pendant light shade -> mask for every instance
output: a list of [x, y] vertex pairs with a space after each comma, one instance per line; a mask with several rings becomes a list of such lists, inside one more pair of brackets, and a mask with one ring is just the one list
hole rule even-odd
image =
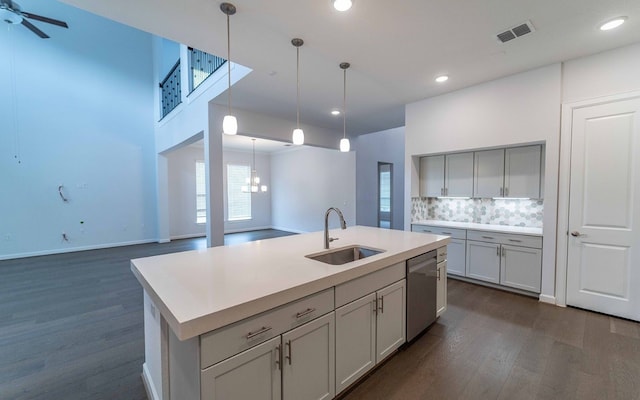
[[350, 67], [350, 63], [344, 62], [340, 64], [340, 68], [343, 69], [343, 111], [342, 109], [343, 115], [343, 137], [340, 141], [340, 152], [350, 152], [350, 143], [348, 138], [346, 138], [346, 70]]
[[236, 12], [236, 7], [230, 3], [221, 3], [220, 6], [221, 11], [227, 16], [227, 57], [228, 91], [228, 114], [224, 117], [223, 124], [223, 133], [229, 135], [236, 135], [238, 130], [238, 126], [236, 117], [232, 115], [231, 108], [231, 65], [230, 42], [230, 15], [234, 15]]
[[236, 135], [237, 133], [238, 128], [237, 121], [236, 117], [232, 115], [226, 115], [223, 120], [223, 133], [229, 135]]
[[296, 84], [297, 88], [296, 109], [296, 127], [293, 132], [292, 137], [292, 141], [294, 145], [300, 145], [304, 144], [304, 131], [300, 128], [299, 119], [300, 90], [299, 77], [299, 73], [300, 69], [299, 62], [299, 56], [300, 48], [304, 43], [303, 39], [298, 38], [294, 38], [291, 42], [294, 47], [296, 47], [296, 63], [297, 77]]

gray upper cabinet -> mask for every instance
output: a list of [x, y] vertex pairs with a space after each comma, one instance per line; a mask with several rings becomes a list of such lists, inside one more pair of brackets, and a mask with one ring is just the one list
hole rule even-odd
[[455, 197], [471, 197], [473, 193], [473, 152], [460, 153], [432, 156], [428, 156], [420, 158], [420, 197], [440, 197], [444, 196]]
[[505, 153], [503, 148], [495, 150], [479, 151], [475, 152], [474, 169], [474, 188], [473, 197], [482, 198], [503, 197], [504, 175], [504, 161]]
[[445, 183], [444, 179], [445, 173], [445, 155], [441, 155], [437, 156], [432, 156], [422, 157], [420, 160], [420, 197], [439, 197], [444, 195], [444, 187]]
[[474, 167], [474, 186], [473, 197], [482, 198], [502, 197], [507, 198], [531, 198], [536, 199], [541, 198], [541, 145], [518, 147], [475, 152]]
[[474, 154], [470, 152], [465, 153], [449, 154], [445, 156], [445, 195], [451, 197], [471, 197], [473, 193], [473, 180]]
[[510, 148], [505, 149], [505, 172], [504, 197], [523, 198], [532, 198], [536, 199], [541, 198], [541, 193], [540, 189], [541, 183], [541, 145]]

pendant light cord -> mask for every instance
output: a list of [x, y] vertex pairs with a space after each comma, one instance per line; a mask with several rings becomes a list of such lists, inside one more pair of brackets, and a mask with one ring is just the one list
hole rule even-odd
[[230, 62], [231, 64], [230, 45], [230, 17], [228, 13], [227, 15], [227, 44], [228, 52], [227, 56], [228, 72], [228, 105], [229, 115], [231, 115], [231, 67]]
[[296, 114], [297, 122], [297, 128], [299, 128], [299, 96], [300, 98], [299, 91], [300, 93], [299, 86], [299, 47], [296, 48], [297, 52], [297, 59], [296, 63], [297, 67], [297, 110]]
[[344, 76], [343, 93], [343, 138], [346, 138], [346, 69], [347, 68], [343, 69]]

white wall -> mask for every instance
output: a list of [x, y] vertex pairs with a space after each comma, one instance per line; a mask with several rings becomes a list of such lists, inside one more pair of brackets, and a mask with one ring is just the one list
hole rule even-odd
[[204, 151], [203, 147], [195, 146], [187, 146], [177, 150], [167, 153], [168, 167], [168, 181], [170, 232], [171, 239], [205, 236], [205, 232], [206, 224], [196, 224], [196, 169], [195, 165], [196, 161], [204, 161]]
[[[272, 223], [274, 228], [295, 232], [306, 232], [322, 230], [324, 226], [324, 214], [329, 207], [338, 207], [343, 213], [348, 226], [355, 224], [355, 152], [342, 153], [337, 150], [324, 149], [306, 146], [272, 154], [271, 159]], [[339, 228], [337, 215], [330, 215], [330, 227]]]
[[[500, 79], [406, 105], [405, 158], [405, 195], [407, 200], [418, 192], [418, 167], [415, 155], [541, 142], [546, 144], [544, 193], [542, 297], [550, 301], [555, 295], [555, 252], [557, 217], [557, 196], [560, 126], [561, 80], [561, 64], [556, 64]], [[405, 229], [410, 229], [410, 202], [405, 200]]]
[[223, 153], [223, 162], [224, 166], [223, 171], [224, 221], [225, 219], [224, 228], [225, 232], [236, 232], [260, 229], [267, 229], [271, 227], [271, 180], [270, 175], [271, 158], [269, 154], [256, 152], [256, 170], [261, 180], [261, 184], [267, 185], [269, 191], [262, 193], [255, 193], [251, 195], [251, 209], [252, 217], [250, 220], [238, 221], [229, 221], [227, 210], [228, 199], [227, 182], [227, 165], [231, 164], [252, 166], [252, 153], [239, 151], [225, 150]]
[[562, 89], [563, 103], [567, 103], [627, 92], [640, 89], [640, 43], [621, 48], [565, 62], [563, 66], [563, 74]]
[[392, 229], [404, 229], [404, 167], [405, 146], [404, 127], [358, 136], [354, 141], [354, 148], [356, 152], [356, 220], [358, 225], [377, 226], [378, 209], [377, 205], [378, 187], [378, 162], [387, 162], [393, 164]]
[[[46, 2], [47, 13], [64, 16], [71, 26], [68, 30], [44, 24], [40, 27], [52, 37], [44, 41], [23, 27], [3, 24], [0, 30], [0, 120], [2, 124], [0, 140], [0, 258], [7, 258], [143, 242], [156, 238], [155, 197], [155, 171], [153, 129], [154, 86], [150, 35], [57, 2]], [[43, 8], [39, 1], [24, 0], [19, 3], [26, 9]], [[63, 202], [58, 194], [58, 185], [62, 185], [69, 202]], [[62, 241], [62, 232], [67, 234], [69, 242]]]

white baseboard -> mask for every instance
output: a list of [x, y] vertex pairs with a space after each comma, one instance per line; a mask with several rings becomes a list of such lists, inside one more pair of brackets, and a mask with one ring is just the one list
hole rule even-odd
[[540, 302], [549, 304], [556, 305], [556, 298], [557, 297], [548, 295], [540, 294], [539, 299]]
[[6, 260], [48, 255], [59, 254], [83, 251], [109, 248], [126, 246], [150, 243], [162, 242], [156, 239], [145, 239], [141, 240], [124, 242], [111, 243], [76, 247], [60, 249], [53, 249], [40, 251], [21, 253], [17, 253], [5, 255], [0, 255], [0, 260]]
[[225, 229], [224, 232], [225, 234], [232, 233], [238, 233], [254, 231], [260, 230], [271, 229], [276, 229], [269, 226], [263, 226], [257, 227], [253, 226], [255, 227], [242, 228], [234, 229]]
[[156, 390], [147, 367], [146, 363], [144, 363], [143, 366], [142, 378], [147, 396], [149, 400], [161, 400], [161, 398], [158, 394]]
[[170, 240], [175, 240], [186, 239], [197, 238], [206, 237], [206, 233], [202, 232], [204, 233], [197, 233], [187, 234], [181, 235], [171, 236]]
[[280, 230], [295, 233], [301, 234], [302, 233], [308, 233], [309, 231], [300, 230], [296, 229], [288, 228], [289, 227], [272, 226], [271, 229]]

